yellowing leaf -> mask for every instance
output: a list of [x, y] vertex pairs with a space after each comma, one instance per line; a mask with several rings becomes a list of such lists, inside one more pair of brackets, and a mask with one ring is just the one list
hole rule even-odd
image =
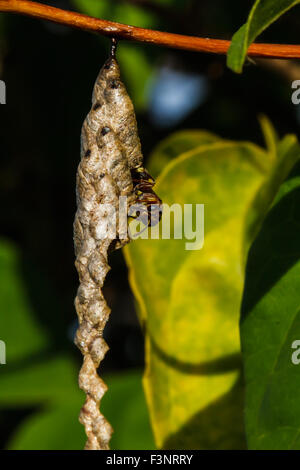
[[148, 168], [152, 176], [155, 177], [160, 174], [164, 167], [174, 158], [193, 149], [219, 140], [219, 137], [209, 132], [200, 130], [186, 130], [182, 131], [178, 131], [162, 141], [157, 147], [150, 158]]
[[[288, 150], [296, 143], [287, 140], [281, 149], [280, 156], [274, 158], [273, 152], [267, 152], [250, 143], [235, 143], [221, 140], [205, 145], [201, 145], [180, 155], [169, 163], [159, 178], [155, 189], [165, 204], [205, 204], [205, 239], [203, 250], [186, 250], [187, 239], [172, 240], [138, 240], [131, 243], [125, 252], [130, 271], [130, 282], [139, 306], [140, 316], [146, 332], [146, 367], [144, 385], [156, 441], [159, 448], [185, 448], [218, 449], [245, 448], [243, 413], [243, 389], [240, 377], [240, 348], [238, 322], [244, 282], [246, 256], [255, 231], [273, 198], [275, 186], [279, 184], [295, 161], [295, 155]], [[166, 158], [162, 151], [162, 144], [158, 150], [162, 158]], [[166, 148], [173, 147], [170, 137]], [[280, 182], [277, 176], [281, 167]]]

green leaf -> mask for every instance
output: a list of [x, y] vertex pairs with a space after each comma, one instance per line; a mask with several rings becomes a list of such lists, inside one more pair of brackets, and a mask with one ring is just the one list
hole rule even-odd
[[67, 356], [58, 356], [50, 358], [44, 358], [41, 356], [40, 361], [31, 363], [30, 360], [27, 365], [16, 370], [5, 365], [5, 369], [1, 369], [0, 388], [0, 406], [16, 406], [30, 406], [47, 402], [67, 402], [73, 398], [76, 400], [79, 397], [83, 402], [84, 394], [78, 389], [77, 380], [77, 371], [74, 362]]
[[[85, 442], [85, 435], [83, 426], [78, 422], [78, 407], [66, 401], [64, 405], [60, 404], [59, 406], [54, 407], [33, 415], [26, 419], [19, 427], [16, 433], [7, 446], [8, 450], [79, 450], [83, 449]], [[78, 405], [80, 408], [80, 401]]]
[[282, 141], [278, 142], [276, 148], [271, 143], [271, 150], [269, 150], [268, 155], [272, 162], [268, 177], [261, 188], [256, 195], [254, 200], [252, 209], [249, 214], [248, 219], [249, 242], [252, 242], [259, 231], [264, 218], [278, 191], [278, 189], [292, 168], [299, 159], [300, 153], [300, 148], [296, 136], [292, 135], [286, 135]]
[[259, 115], [259, 120], [261, 127], [265, 140], [265, 142], [267, 149], [274, 158], [276, 158], [277, 151], [277, 147], [279, 140], [275, 129], [272, 124], [269, 120], [265, 115], [261, 115], [260, 117]]
[[101, 409], [103, 413], [112, 425], [114, 430], [111, 442], [111, 449], [126, 450], [150, 450], [155, 448], [153, 436], [150, 425], [148, 412], [142, 387], [142, 373], [139, 371], [130, 371], [103, 377], [110, 390], [104, 395], [101, 404]]
[[90, 16], [101, 18], [105, 18], [108, 12], [109, 4], [108, 0], [102, 0], [98, 1], [92, 0], [72, 0], [72, 2], [77, 9]]
[[[153, 28], [157, 21], [157, 16], [152, 12], [148, 9], [144, 9], [136, 5], [125, 4], [120, 2], [114, 6], [114, 14], [111, 19], [117, 22], [136, 26], [144, 28]], [[111, 4], [110, 0], [107, 1]]]
[[250, 45], [255, 39], [261, 33], [287, 11], [294, 6], [300, 3], [300, 0], [256, 0], [256, 1], [249, 14], [247, 22], [234, 34], [227, 56], [227, 66], [236, 72], [241, 73], [245, 59], [246, 59], [247, 51]]
[[[83, 392], [79, 390], [77, 377], [80, 365], [75, 363], [68, 355], [50, 355], [48, 351], [50, 342], [43, 330], [35, 319], [35, 312], [31, 305], [24, 283], [19, 251], [14, 245], [4, 240], [0, 240], [0, 292], [3, 311], [0, 317], [0, 339], [5, 341], [7, 346], [7, 365], [0, 365], [0, 409], [11, 408], [40, 407], [40, 411], [36, 412], [23, 421], [7, 446], [11, 449], [82, 449], [85, 441], [83, 428], [78, 422], [79, 411], [85, 399]], [[141, 373], [137, 372], [106, 378], [110, 389], [103, 401], [102, 411], [112, 423], [116, 430], [112, 443], [115, 448], [126, 449], [150, 449], [154, 447], [145, 400], [141, 385]]]
[[77, 382], [77, 365], [67, 356], [58, 356], [46, 359], [42, 354], [38, 362], [29, 361], [17, 369], [7, 366], [3, 369], [0, 380], [0, 408], [40, 407], [40, 411], [31, 415], [20, 424], [7, 446], [10, 449], [58, 450], [63, 449], [81, 449], [84, 445], [84, 431], [78, 421], [79, 411], [84, 401], [84, 394], [79, 390]]
[[46, 331], [43, 329], [35, 318], [34, 311], [31, 304], [29, 295], [26, 289], [21, 264], [21, 254], [15, 245], [1, 238], [0, 243], [0, 295], [1, 301], [0, 324], [0, 339], [6, 343], [6, 360], [7, 364], [23, 360], [47, 347], [49, 343]]
[[147, 95], [146, 90], [147, 84], [152, 73], [153, 65], [145, 49], [134, 45], [123, 43], [118, 50], [118, 59], [122, 72], [122, 77], [126, 83], [130, 95], [136, 109], [141, 110], [145, 109], [147, 102]]
[[300, 269], [300, 167], [299, 163], [287, 181], [283, 184], [274, 204], [263, 225], [262, 229], [249, 254], [241, 324], [241, 338], [245, 369], [246, 391], [246, 427], [248, 444], [251, 449], [300, 449], [300, 414], [299, 395], [300, 381], [299, 366], [292, 364], [292, 343], [300, 338], [300, 293], [299, 289]]
[[[66, 358], [62, 357], [47, 361], [43, 361], [39, 367], [30, 367], [27, 371], [13, 374], [0, 382], [1, 395], [0, 400], [0, 406], [22, 406], [43, 405], [40, 411], [28, 417], [19, 427], [7, 445], [7, 449], [20, 450], [62, 450], [83, 449], [85, 441], [84, 429], [78, 422], [79, 411], [84, 401], [84, 394], [78, 388], [75, 377], [78, 371], [75, 363]], [[135, 371], [103, 377], [110, 390], [104, 396], [101, 403], [101, 410], [115, 429], [111, 443], [111, 449], [129, 450], [150, 449], [155, 448], [146, 405], [141, 383], [141, 372]]]
[[156, 15], [148, 10], [144, 9], [140, 6], [136, 5], [125, 4], [117, 2], [113, 3], [109, 0], [72, 0], [76, 8], [84, 13], [94, 17], [96, 17], [125, 24], [133, 25], [145, 28], [149, 28], [153, 27], [156, 20]]
[[[136, 240], [126, 247], [125, 253], [130, 272], [130, 282], [139, 306], [139, 314], [146, 331], [146, 367], [144, 384], [157, 446], [165, 448], [187, 448], [224, 449], [245, 447], [242, 416], [243, 400], [240, 378], [239, 339], [238, 323], [243, 289], [246, 257], [255, 232], [275, 195], [275, 190], [300, 154], [300, 149], [294, 137], [287, 137], [276, 149], [276, 155], [272, 152], [267, 152], [252, 144], [228, 142], [220, 139], [213, 143], [194, 148], [173, 159], [166, 167], [159, 178], [155, 189], [164, 202], [170, 205], [174, 203], [182, 204], [205, 203], [205, 242], [202, 250], [188, 251], [184, 248], [187, 240]], [[172, 147], [172, 138], [159, 146], [159, 154], [165, 159], [163, 149], [176, 149], [177, 133]]]

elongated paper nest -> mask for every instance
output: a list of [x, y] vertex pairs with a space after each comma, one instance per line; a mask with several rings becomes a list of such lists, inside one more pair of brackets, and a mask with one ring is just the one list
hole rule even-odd
[[[129, 241], [127, 235], [119, 234], [119, 196], [127, 196], [128, 206], [135, 202], [130, 169], [141, 164], [143, 160], [133, 105], [121, 80], [119, 67], [114, 57], [110, 57], [101, 70], [94, 86], [92, 107], [83, 124], [81, 139], [81, 159], [77, 173], [77, 210], [74, 223], [75, 263], [79, 276], [80, 284], [75, 301], [75, 305], [80, 324], [77, 332], [75, 341], [83, 355], [83, 364], [79, 376], [79, 386], [86, 394], [86, 400], [80, 414], [80, 421], [85, 427], [87, 438], [86, 449], [108, 449], [112, 431], [111, 427], [99, 410], [100, 401], [107, 387], [97, 374], [97, 369], [109, 348], [103, 338], [103, 331], [110, 312], [102, 293], [102, 289], [106, 275], [109, 270], [108, 261], [108, 252], [124, 245]], [[114, 209], [116, 216], [116, 225], [110, 209]]]

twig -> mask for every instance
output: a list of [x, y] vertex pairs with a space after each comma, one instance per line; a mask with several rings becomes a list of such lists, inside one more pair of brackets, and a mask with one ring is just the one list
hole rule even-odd
[[[231, 41], [217, 39], [188, 36], [151, 30], [104, 20], [95, 18], [74, 12], [64, 10], [35, 2], [24, 0], [0, 0], [0, 12], [8, 12], [15, 13], [42, 19], [107, 36], [148, 43], [177, 49], [218, 54], [226, 54]], [[283, 59], [300, 58], [300, 45], [266, 44], [252, 44], [248, 51], [248, 55], [254, 57], [279, 58]]]

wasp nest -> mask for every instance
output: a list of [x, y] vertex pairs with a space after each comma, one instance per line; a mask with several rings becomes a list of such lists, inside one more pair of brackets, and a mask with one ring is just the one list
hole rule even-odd
[[83, 124], [81, 138], [81, 160], [78, 167], [76, 192], [77, 198], [77, 210], [74, 223], [75, 263], [79, 276], [80, 283], [75, 301], [79, 324], [75, 342], [83, 354], [83, 364], [79, 374], [79, 385], [86, 395], [86, 399], [80, 413], [80, 421], [85, 427], [87, 438], [86, 448], [95, 450], [108, 449], [112, 431], [111, 427], [99, 410], [100, 401], [107, 388], [96, 372], [108, 349], [107, 345], [103, 337], [103, 331], [109, 316], [110, 311], [102, 292], [104, 281], [109, 270], [108, 253], [113, 249], [122, 247], [129, 241], [125, 231], [120, 232], [119, 223], [119, 196], [126, 196], [129, 207], [135, 200], [134, 189], [130, 170], [142, 164], [142, 156], [135, 115], [132, 103], [121, 80], [119, 67], [113, 53], [102, 68], [95, 83], [92, 100], [92, 107]]

